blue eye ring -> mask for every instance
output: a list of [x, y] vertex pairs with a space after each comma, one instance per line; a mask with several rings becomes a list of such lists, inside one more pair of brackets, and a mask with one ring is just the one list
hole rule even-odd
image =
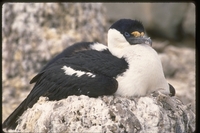
[[130, 37], [130, 34], [127, 32], [126, 32], [123, 34], [127, 37]]

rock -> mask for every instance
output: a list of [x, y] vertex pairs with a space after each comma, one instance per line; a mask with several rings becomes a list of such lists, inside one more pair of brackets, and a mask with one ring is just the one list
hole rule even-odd
[[[195, 73], [195, 50], [191, 48], [182, 47], [168, 46], [164, 51], [163, 53], [166, 53], [164, 54], [167, 58], [166, 59], [162, 58], [161, 57], [162, 62], [164, 62], [167, 64], [163, 64], [163, 68], [165, 73], [166, 73], [168, 82], [172, 84], [176, 90], [176, 96], [185, 104], [192, 104], [192, 108], [194, 112], [195, 110], [195, 78], [196, 80]], [[173, 76], [170, 76], [170, 71], [174, 72], [174, 68], [175, 70]]]
[[[30, 86], [29, 82], [42, 67], [52, 58], [58, 53], [68, 46], [80, 41], [98, 41], [102, 43], [106, 43], [106, 33], [110, 25], [105, 17], [107, 15], [109, 20], [116, 21], [109, 15], [112, 9], [115, 14], [120, 10], [120, 14], [115, 15], [117, 19], [124, 18], [124, 17], [129, 18], [135, 17], [142, 21], [147, 31], [152, 25], [152, 21], [157, 20], [151, 16], [151, 7], [153, 3], [147, 3], [137, 4], [128, 3], [126, 9], [129, 9], [133, 11], [126, 10], [120, 3], [121, 8], [117, 7], [111, 7], [106, 14], [104, 4], [94, 3], [33, 3], [6, 3], [3, 5], [2, 28], [2, 70], [3, 68], [2, 75], [2, 111], [3, 113], [2, 118], [3, 122], [7, 116], [12, 113], [12, 112], [27, 95], [33, 87], [33, 83]], [[161, 42], [153, 39], [153, 46], [160, 54], [164, 69], [168, 82], [172, 84], [176, 88], [177, 96], [180, 99], [186, 104], [191, 103], [193, 111], [195, 108], [195, 50], [190, 48], [182, 47], [172, 47], [170, 41]], [[185, 13], [184, 18], [181, 23], [183, 23], [184, 33], [191, 34], [192, 32], [194, 14], [192, 14], [195, 7], [188, 3], [187, 13], [187, 17], [191, 17], [193, 19], [186, 19]], [[113, 126], [109, 129], [115, 131], [117, 127]], [[176, 46], [186, 46], [181, 43], [183, 42], [177, 42], [181, 44]], [[190, 30], [185, 29], [190, 26]], [[185, 20], [190, 21], [192, 22], [185, 22]], [[111, 5], [117, 5], [112, 3]], [[138, 9], [135, 11], [132, 9]], [[175, 13], [171, 13], [172, 16]], [[173, 27], [176, 29], [179, 27]], [[188, 43], [189, 46], [192, 43]]]
[[186, 47], [178, 47], [178, 46], [182, 46], [182, 42], [177, 43], [177, 46], [170, 45], [171, 43], [168, 41], [160, 41], [157, 40], [153, 41], [153, 48], [157, 51], [162, 63], [163, 69], [165, 76], [167, 79], [168, 83], [172, 84], [176, 90], [176, 96], [185, 104], [191, 104], [193, 112], [194, 110], [195, 112], [196, 104], [196, 93], [195, 89], [196, 89], [195, 83], [196, 79], [195, 74], [196, 69], [195, 68], [195, 49]]
[[193, 111], [195, 111], [196, 102], [195, 101], [195, 88], [196, 90], [195, 83], [196, 79], [195, 74], [196, 69], [195, 68], [195, 49], [187, 47], [181, 47], [183, 42], [177, 42], [175, 47], [168, 41], [163, 41], [153, 40], [153, 48], [157, 51], [162, 63], [163, 69], [165, 76], [170, 84], [172, 84], [176, 90], [176, 96], [180, 99], [181, 99], [184, 104], [191, 104], [192, 106]]
[[177, 40], [181, 38], [182, 34], [181, 31], [180, 33], [182, 27], [181, 26], [182, 23], [188, 7], [188, 4], [186, 3], [155, 3], [151, 5], [152, 19], [150, 22], [153, 23], [151, 25], [151, 29], [150, 29], [153, 33], [151, 34], [156, 34], [157, 36], [164, 37], [170, 39]]
[[[185, 38], [185, 34], [195, 36], [195, 5], [192, 3], [104, 3], [105, 6], [107, 10], [107, 13], [109, 20], [111, 23], [121, 18], [126, 18], [137, 19], [142, 21], [148, 34], [152, 37], [159, 38], [163, 37], [161, 38], [172, 40], [180, 40]], [[120, 14], [115, 12], [119, 12], [120, 10]]]
[[184, 105], [175, 97], [169, 97], [159, 93], [155, 93], [155, 95], [149, 95], [145, 97], [140, 97], [132, 99], [121, 97], [110, 96], [106, 96], [95, 98], [90, 98], [84, 95], [80, 96], [69, 96], [68, 98], [58, 101], [48, 101], [48, 98], [42, 96], [38, 101], [33, 107], [29, 109], [21, 116], [19, 120], [19, 124], [15, 131], [20, 132], [95, 132], [104, 132], [108, 133], [117, 132], [124, 132], [131, 133], [136, 132], [140, 133], [161, 132], [185, 132], [190, 133], [195, 130], [195, 115], [188, 106]]
[[196, 23], [195, 25], [196, 20], [195, 13], [195, 8], [196, 8], [194, 3], [190, 3], [186, 14], [183, 22], [183, 29], [186, 37], [189, 35], [193, 37], [194, 38], [196, 37], [195, 32], [195, 27]]
[[[54, 3], [19, 3], [15, 4], [11, 3], [7, 3], [3, 5], [3, 36], [3, 58], [4, 62], [3, 66], [5, 73], [4, 78], [9, 77], [13, 77], [17, 75], [21, 75], [26, 76], [26, 72], [29, 71], [38, 72], [41, 68], [45, 62], [46, 62], [54, 55], [62, 51], [66, 47], [76, 42], [85, 41], [101, 41], [101, 43], [105, 43], [105, 34], [107, 31], [105, 28], [106, 22], [104, 9], [101, 4], [83, 3], [72, 4], [64, 3], [60, 4]], [[12, 19], [8, 19], [11, 17], [12, 15]], [[20, 62], [17, 65], [16, 62]]]
[[[124, 18], [136, 19], [141, 20], [144, 25], [145, 25], [145, 29], [147, 29], [151, 26], [149, 22], [151, 19], [151, 3], [103, 3], [103, 4], [106, 8], [107, 12], [108, 20], [112, 22], [110, 23], [114, 22], [119, 19]], [[119, 12], [121, 13], [116, 13]]]
[[163, 68], [163, 70], [166, 78], [167, 77], [173, 77], [176, 72], [177, 72], [178, 68], [178, 64], [174, 63], [175, 61], [176, 63], [176, 56], [167, 54], [162, 53], [164, 54], [159, 54], [159, 56], [161, 60]]
[[[18, 104], [22, 101], [24, 97], [20, 97], [22, 92], [28, 92], [34, 87], [28, 83], [42, 68], [47, 62], [57, 54], [63, 50], [68, 46], [76, 42], [85, 41], [97, 41], [102, 43], [106, 43], [106, 31], [107, 33], [106, 25], [105, 10], [101, 3], [7, 3], [3, 4], [2, 31], [2, 60], [3, 90], [3, 94], [5, 89], [11, 91], [3, 96], [3, 107], [6, 102], [9, 106], [11, 101], [9, 98], [17, 100]], [[15, 108], [10, 107], [8, 108], [3, 108], [3, 113], [10, 114]], [[9, 115], [3, 116], [3, 120]]]

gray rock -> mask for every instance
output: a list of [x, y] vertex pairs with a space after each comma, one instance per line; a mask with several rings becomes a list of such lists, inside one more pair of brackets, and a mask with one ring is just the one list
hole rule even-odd
[[176, 62], [176, 56], [167, 54], [162, 53], [164, 54], [159, 54], [159, 58], [160, 57], [162, 63], [163, 69], [165, 76], [166, 77], [173, 77], [174, 75], [177, 71], [179, 66], [178, 67], [178, 63], [174, 63]]
[[[195, 100], [195, 88], [196, 90], [195, 83], [196, 79], [195, 72], [195, 49], [186, 47], [180, 47], [174, 46], [168, 41], [163, 41], [153, 40], [153, 48], [157, 51], [162, 63], [163, 69], [165, 76], [170, 84], [172, 84], [176, 90], [176, 96], [185, 104], [191, 104], [193, 111], [195, 111], [195, 105], [196, 107]], [[183, 41], [176, 44], [182, 46]], [[184, 42], [187, 43], [189, 42]]]
[[137, 19], [142, 21], [145, 26], [146, 30], [147, 29], [151, 26], [149, 22], [151, 19], [151, 3], [104, 3], [102, 4], [106, 7], [108, 19], [112, 22], [117, 20], [123, 18]]
[[42, 97], [39, 100], [33, 107], [29, 109], [20, 117], [19, 122], [20, 123], [17, 127], [15, 131], [20, 132], [105, 132], [107, 133], [118, 132], [122, 133], [123, 132], [131, 133], [136, 132], [140, 133], [173, 132], [185, 132], [190, 133], [195, 130], [195, 115], [188, 106], [184, 105], [175, 97], [169, 97], [159, 93], [155, 93], [154, 95], [149, 95], [149, 96], [131, 99], [122, 97], [109, 96], [105, 96], [96, 98], [90, 98], [86, 96], [70, 96], [66, 99], [58, 101], [48, 101], [48, 98]]
[[128, 18], [141, 20], [145, 26], [145, 28], [149, 34], [153, 35], [156, 37], [162, 37], [166, 39], [173, 40], [177, 40], [185, 38], [184, 34], [190, 34], [194, 37], [195, 31], [194, 33], [195, 27], [195, 5], [192, 3], [104, 3], [105, 6], [107, 10], [107, 14], [110, 21], [111, 22], [115, 21], [121, 18]]
[[[3, 5], [3, 51], [3, 59], [5, 64], [3, 64], [5, 72], [6, 77], [12, 77], [16, 75], [26, 75], [26, 72], [36, 70], [35, 72], [39, 71], [44, 63], [42, 62], [47, 62], [52, 56], [59, 52], [66, 47], [76, 42], [85, 41], [100, 41], [105, 44], [105, 37], [106, 29], [105, 31], [106, 20], [104, 16], [105, 12], [101, 4], [84, 3], [80, 4], [80, 3], [75, 4], [61, 3], [60, 4], [54, 3], [11, 3], [13, 4], [7, 3]], [[18, 61], [18, 64], [13, 64], [14, 61]]]
[[181, 38], [181, 34], [183, 34], [180, 32], [182, 27], [181, 26], [185, 15], [187, 10], [188, 4], [186, 3], [155, 3], [151, 5], [152, 19], [150, 22], [152, 22], [151, 32], [152, 30], [154, 33], [154, 34], [165, 37], [171, 39], [177, 40]]
[[[47, 61], [66, 47], [76, 42], [83, 41], [98, 41], [102, 43], [106, 43], [106, 37], [107, 27], [111, 25], [106, 21], [105, 14], [110, 19], [109, 15], [111, 10], [106, 9], [108, 12], [106, 13], [102, 4], [96, 3], [81, 3], [36, 3], [6, 3], [3, 5], [2, 32], [2, 61], [3, 69], [2, 73], [3, 81], [2, 109], [3, 113], [3, 121], [12, 112], [27, 95], [34, 86], [29, 84], [30, 79], [44, 66]], [[195, 50], [189, 48], [171, 47], [169, 43], [157, 42], [156, 50], [161, 53], [161, 59], [163, 63], [164, 71], [166, 73], [167, 79], [176, 89], [178, 98], [182, 100], [186, 104], [191, 103], [193, 111], [195, 107]], [[116, 19], [125, 18], [131, 18], [134, 16], [142, 17], [141, 21], [143, 21], [144, 25], [148, 27], [152, 26], [151, 5], [153, 3], [136, 4], [128, 3], [126, 8], [122, 7], [122, 9], [117, 7], [111, 8], [116, 15]], [[191, 22], [184, 23], [184, 32], [189, 34], [193, 32], [187, 30], [188, 24], [192, 27], [194, 22], [192, 18], [187, 21], [192, 20]], [[127, 112], [127, 116], [132, 116], [132, 119], [127, 121], [136, 121], [136, 128], [133, 130], [140, 130], [140, 127], [135, 119], [134, 115]], [[113, 126], [109, 126], [111, 131], [117, 131], [117, 125]], [[188, 8], [187, 13], [194, 9], [193, 5], [191, 9], [189, 5]], [[124, 122], [124, 125], [119, 127], [129, 126], [128, 122]], [[130, 16], [120, 16], [124, 12]], [[153, 40], [153, 48], [156, 44], [156, 40]], [[137, 9], [137, 11], [130, 11], [127, 9]], [[177, 130], [182, 128], [181, 126], [177, 126]], [[112, 109], [111, 114], [116, 114]], [[119, 108], [123, 105], [117, 105]], [[147, 13], [146, 17], [143, 13]], [[120, 11], [120, 14], [116, 13]]]
[[191, 36], [195, 38], [196, 37], [195, 32], [196, 23], [194, 22], [196, 22], [195, 11], [196, 8], [194, 3], [190, 3], [186, 14], [184, 20], [183, 25], [183, 29], [186, 36], [190, 35]]
[[157, 42], [153, 43], [153, 47], [158, 51], [159, 51], [159, 56], [161, 60], [163, 67], [163, 69], [165, 76], [170, 84], [172, 84], [176, 90], [176, 96], [180, 98], [184, 104], [191, 104], [192, 106], [193, 111], [195, 111], [195, 88], [196, 90], [195, 83], [195, 49], [183, 47], [176, 47], [168, 44], [170, 44], [170, 43], [166, 41], [165, 42], [161, 42], [155, 41]]
[[[42, 68], [47, 62], [57, 54], [63, 50], [68, 46], [74, 43], [82, 41], [97, 41], [105, 44], [106, 38], [106, 34], [107, 30], [105, 24], [106, 26], [105, 10], [101, 3], [5, 3], [3, 6], [2, 29], [2, 57], [3, 93], [7, 94], [9, 95], [3, 95], [3, 107], [6, 104], [12, 105], [15, 104], [15, 106], [9, 106], [8, 108], [3, 108], [3, 111], [8, 115], [4, 116], [3, 114], [3, 121], [24, 98], [25, 96], [21, 94], [29, 91], [34, 87], [28, 83]], [[8, 94], [5, 90], [11, 91]], [[16, 99], [13, 102], [9, 99]], [[15, 102], [17, 98], [18, 103]]]
[[169, 58], [170, 59], [164, 70], [171, 69], [175, 66], [176, 70], [173, 77], [166, 77], [168, 78], [168, 82], [172, 84], [176, 89], [176, 96], [186, 104], [192, 104], [192, 108], [195, 112], [195, 88], [196, 90], [195, 84], [195, 80], [196, 76], [195, 71], [195, 50], [191, 48], [180, 47], [168, 46], [164, 51], [164, 52]]

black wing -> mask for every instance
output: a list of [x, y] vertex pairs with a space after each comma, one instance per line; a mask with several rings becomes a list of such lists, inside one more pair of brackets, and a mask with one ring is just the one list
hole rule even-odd
[[91, 47], [89, 47], [95, 43], [92, 42], [79, 42], [81, 43], [76, 43], [69, 47], [68, 47], [65, 49], [59, 54], [49, 61], [41, 70], [30, 82], [31, 83], [33, 83], [37, 81], [45, 69], [49, 67], [49, 65], [53, 64], [54, 63], [61, 58], [72, 56], [78, 52], [87, 50], [91, 50]]
[[[64, 53], [69, 50], [67, 48], [66, 51], [55, 59], [55, 60], [49, 63], [39, 74], [35, 79], [36, 83], [34, 87], [30, 93], [27, 97], [9, 117], [4, 121], [3, 126], [5, 128], [15, 128], [17, 124], [17, 120], [28, 107], [32, 107], [36, 103], [40, 96], [45, 96], [49, 98], [49, 100], [59, 100], [67, 97], [71, 95], [87, 95], [91, 97], [95, 97], [103, 95], [110, 95], [114, 93], [117, 89], [118, 85], [117, 81], [115, 79], [116, 76], [124, 72], [128, 68], [128, 64], [124, 59], [120, 59], [114, 56], [107, 50], [101, 52], [94, 50], [80, 50], [74, 53], [75, 49], [70, 53]], [[66, 67], [73, 69], [76, 72], [71, 75], [66, 73], [64, 69], [61, 68]], [[77, 71], [83, 73], [81, 76], [76, 74]]]
[[[37, 100], [41, 96], [47, 96], [51, 100], [59, 100], [66, 97], [70, 95], [83, 95], [81, 94], [87, 95], [93, 97], [104, 95], [108, 95], [112, 94], [116, 91], [117, 87], [117, 82], [115, 79], [116, 76], [124, 72], [128, 68], [128, 64], [124, 59], [120, 59], [114, 56], [107, 51], [101, 52], [93, 50], [89, 50], [87, 51], [82, 51], [72, 56], [58, 59], [57, 61], [47, 67], [41, 74], [30, 94], [27, 98], [27, 106], [32, 105], [32, 99], [37, 98]], [[63, 66], [71, 69], [76, 72], [71, 75], [65, 73], [65, 70], [63, 70]], [[83, 73], [80, 77], [75, 73], [78, 71]], [[33, 105], [36, 102], [36, 101], [33, 101]]]

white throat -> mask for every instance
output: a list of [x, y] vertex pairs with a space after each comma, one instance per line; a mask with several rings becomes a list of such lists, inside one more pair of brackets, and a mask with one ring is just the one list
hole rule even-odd
[[161, 62], [157, 53], [153, 48], [146, 44], [143, 44], [131, 45], [127, 42], [125, 38], [121, 33], [114, 29], [110, 29], [108, 32], [108, 47], [111, 53], [119, 58], [123, 57], [128, 62], [129, 66], [129, 67], [126, 72], [116, 78], [118, 82], [119, 86], [117, 90], [116, 95], [131, 96], [141, 96], [153, 91], [160, 90], [165, 93], [170, 93], [169, 90], [169, 86], [165, 79], [163, 71]]
[[110, 29], [108, 32], [108, 38], [107, 36], [108, 40], [108, 48], [112, 54], [120, 58], [125, 54], [123, 52], [122, 49], [129, 47], [130, 45], [124, 37], [120, 32], [114, 29]]

